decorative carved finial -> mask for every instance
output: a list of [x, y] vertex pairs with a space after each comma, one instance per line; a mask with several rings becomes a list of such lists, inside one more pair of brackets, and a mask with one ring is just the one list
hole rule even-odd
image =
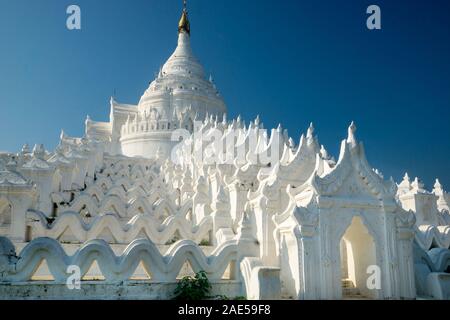
[[316, 152], [319, 152], [319, 146], [317, 137], [314, 136], [315, 130], [313, 123], [311, 123], [307, 131], [306, 140], [307, 145], [311, 147], [311, 146], [315, 149], [317, 149]]
[[357, 129], [357, 128], [354, 122], [352, 121], [348, 129], [348, 135], [347, 142], [353, 146], [357, 145], [356, 144], [356, 140], [355, 133]]
[[30, 152], [29, 146], [28, 144], [24, 144], [21, 151], [23, 155], [24, 154], [29, 154]]
[[398, 191], [401, 193], [407, 193], [411, 190], [411, 186], [410, 179], [408, 173], [405, 173], [405, 174], [402, 181], [401, 182], [398, 186]]
[[289, 148], [294, 149], [295, 147], [295, 142], [291, 136], [288, 141], [288, 146]]
[[437, 188], [442, 188], [442, 186], [439, 180], [437, 178], [435, 181], [434, 187]]
[[315, 129], [313, 123], [311, 122], [309, 127], [307, 131], [307, 138], [313, 138], [314, 133]]
[[251, 216], [251, 208], [249, 204], [247, 203], [244, 209], [244, 211], [239, 221], [238, 228], [238, 233], [237, 237], [240, 239], [246, 239], [248, 240], [253, 238], [252, 231], [252, 224], [250, 214]]
[[277, 129], [278, 132], [282, 132], [282, 127], [281, 123], [279, 123]]
[[397, 193], [398, 189], [397, 184], [396, 184], [394, 179], [393, 176], [390, 176], [389, 180], [388, 189], [392, 195], [398, 194]]
[[178, 29], [179, 33], [186, 32], [189, 36], [190, 34], [190, 23], [188, 17], [187, 5], [187, 1], [185, 0], [183, 2], [183, 10], [182, 15], [179, 22]]
[[216, 195], [212, 202], [211, 207], [214, 211], [224, 213], [226, 213], [229, 208], [229, 201], [222, 185], [220, 185]]
[[322, 145], [321, 144], [320, 154], [323, 159], [328, 160], [330, 159], [328, 158], [330, 158], [328, 153], [324, 146]]
[[419, 191], [424, 191], [424, 185], [422, 181], [417, 177], [416, 177], [412, 183], [411, 185], [414, 190]]
[[382, 179], [384, 179], [384, 175], [383, 174], [379, 169], [375, 168], [373, 170], [375, 174], [376, 174]]
[[408, 181], [409, 183], [410, 179], [408, 173], [406, 172], [403, 178], [404, 181]]
[[45, 153], [45, 149], [43, 144], [35, 144], [35, 145], [32, 152], [32, 156], [36, 158], [41, 159], [44, 157]]
[[434, 186], [433, 193], [438, 196], [440, 196], [444, 194], [444, 191], [442, 185], [438, 179], [436, 179]]

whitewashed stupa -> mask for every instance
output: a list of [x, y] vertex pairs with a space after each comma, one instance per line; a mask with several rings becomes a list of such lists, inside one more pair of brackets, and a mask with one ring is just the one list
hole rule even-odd
[[93, 139], [110, 142], [108, 151], [114, 154], [122, 154], [128, 156], [142, 156], [148, 158], [154, 158], [158, 150], [165, 155], [169, 155], [174, 143], [171, 139], [172, 131], [178, 128], [183, 128], [193, 132], [195, 120], [204, 119], [208, 115], [222, 118], [226, 111], [226, 107], [224, 102], [212, 81], [211, 77], [207, 79], [203, 68], [193, 54], [190, 42], [190, 24], [186, 8], [179, 23], [178, 45], [173, 53], [160, 70], [157, 77], [150, 85], [141, 98], [137, 106], [118, 103], [111, 98], [111, 104], [110, 123], [87, 121], [86, 126], [86, 137]]
[[356, 138], [356, 126], [351, 123], [336, 161], [319, 142], [312, 125], [296, 144], [281, 127], [267, 131], [259, 118], [246, 124], [241, 118], [226, 120], [227, 106], [191, 51], [188, 13], [185, 7], [180, 22], [177, 48], [142, 97], [137, 106], [121, 104], [111, 99], [110, 122], [86, 121], [86, 132], [82, 138], [69, 137], [63, 133], [57, 148], [51, 152], [38, 144], [31, 151], [26, 144], [19, 153], [0, 153], [0, 299], [165, 299], [171, 297], [177, 280], [184, 275], [204, 270], [213, 286], [211, 295], [244, 296], [250, 299], [336, 299], [349, 298], [394, 299], [450, 299], [450, 197], [437, 180], [432, 192], [426, 190], [419, 179], [410, 180], [407, 174], [399, 185], [371, 167], [365, 156], [363, 144]]

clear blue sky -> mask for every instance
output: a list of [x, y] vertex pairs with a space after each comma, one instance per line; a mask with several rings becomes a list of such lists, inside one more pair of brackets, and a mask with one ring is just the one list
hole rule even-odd
[[[364, 141], [369, 162], [387, 176], [391, 175], [398, 181], [405, 171], [422, 178], [429, 188], [437, 177], [450, 190], [450, 1], [442, 0], [349, 1], [345, 0], [239, 0], [190, 0], [188, 4], [191, 20], [193, 49], [206, 69], [212, 73], [219, 89], [225, 97], [231, 117], [240, 114], [248, 121], [259, 113], [267, 127], [276, 126], [280, 122], [296, 140], [313, 120], [321, 143], [337, 158], [340, 141], [345, 138], [349, 123], [354, 120], [358, 127], [358, 138]], [[55, 147], [62, 127], [69, 135], [82, 136], [86, 114], [97, 120], [108, 120], [109, 98], [116, 88], [117, 101], [136, 104], [160, 65], [169, 57], [176, 45], [177, 25], [181, 10], [182, 0], [0, 0], [0, 151], [18, 151], [23, 143], [44, 143], [49, 150]], [[82, 31], [66, 30], [66, 7], [77, 3], [82, 9]], [[382, 12], [382, 31], [369, 31], [366, 27], [366, 8], [371, 4], [380, 5]]]

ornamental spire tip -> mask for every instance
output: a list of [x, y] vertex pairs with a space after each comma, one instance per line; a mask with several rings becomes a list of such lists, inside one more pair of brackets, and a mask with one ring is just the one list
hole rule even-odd
[[190, 23], [188, 17], [187, 5], [187, 1], [185, 0], [183, 2], [183, 8], [182, 15], [179, 22], [178, 27], [178, 28], [179, 33], [186, 32], [189, 36], [190, 34]]

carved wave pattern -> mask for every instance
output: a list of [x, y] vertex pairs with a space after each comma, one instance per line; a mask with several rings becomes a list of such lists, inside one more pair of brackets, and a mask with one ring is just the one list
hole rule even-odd
[[450, 249], [450, 226], [441, 226], [425, 225], [415, 226], [415, 238], [420, 247], [425, 250], [428, 250], [432, 248], [439, 248]]
[[209, 241], [209, 233], [213, 227], [211, 218], [209, 216], [204, 218], [199, 224], [193, 227], [191, 222], [185, 219], [184, 214], [179, 214], [169, 215], [161, 225], [157, 219], [150, 215], [138, 214], [129, 221], [124, 226], [115, 214], [108, 214], [95, 217], [90, 224], [86, 223], [78, 212], [66, 212], [61, 215], [50, 225], [46, 222], [46, 218], [41, 212], [29, 211], [27, 214], [28, 225], [34, 238], [41, 237], [48, 237], [64, 241], [65, 235], [69, 234], [75, 239], [70, 239], [70, 242], [81, 243], [95, 239], [101, 239], [105, 231], [109, 232], [113, 239], [107, 240], [111, 243], [127, 244], [139, 237], [144, 237], [149, 239], [156, 244], [165, 244], [176, 237], [183, 239], [188, 239], [198, 243], [205, 239]]
[[8, 238], [0, 237], [0, 281], [8, 283], [29, 281], [44, 259], [48, 263], [50, 273], [56, 283], [65, 283], [68, 276], [66, 272], [68, 266], [73, 265], [79, 266], [82, 277], [88, 272], [93, 263], [97, 262], [106, 283], [116, 283], [129, 280], [141, 261], [146, 270], [150, 271], [152, 281], [163, 282], [173, 282], [186, 262], [190, 264], [194, 272], [204, 270], [212, 281], [221, 279], [228, 265], [237, 259], [237, 241], [228, 241], [217, 247], [210, 256], [206, 256], [198, 245], [189, 240], [183, 240], [171, 246], [166, 254], [162, 255], [156, 246], [148, 240], [142, 239], [134, 240], [124, 251], [121, 256], [116, 256], [110, 246], [103, 240], [91, 240], [85, 244], [71, 256], [67, 255], [58, 241], [48, 238], [39, 238], [32, 241], [21, 251], [20, 255], [16, 256], [14, 247]]

